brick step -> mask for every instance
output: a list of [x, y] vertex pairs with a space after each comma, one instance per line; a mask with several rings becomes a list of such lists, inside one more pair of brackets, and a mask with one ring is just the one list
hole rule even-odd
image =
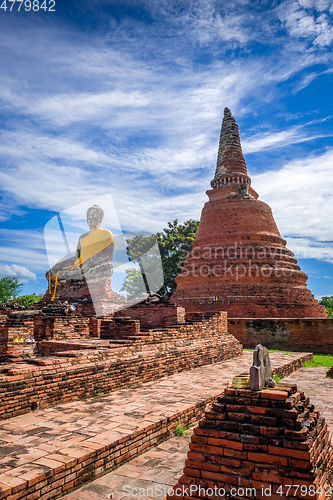
[[155, 333], [161, 332], [168, 331], [171, 329], [177, 329], [182, 325], [180, 324], [175, 324], [167, 327], [149, 328], [151, 327], [141, 328], [141, 332], [157, 332]]
[[142, 339], [143, 340], [145, 340], [151, 336], [149, 333], [145, 334], [139, 333], [141, 334], [135, 335], [129, 335], [126, 339], [134, 340], [134, 341]]
[[133, 343], [132, 340], [128, 340], [127, 338], [125, 339], [108, 339], [110, 345], [120, 345], [131, 344]]

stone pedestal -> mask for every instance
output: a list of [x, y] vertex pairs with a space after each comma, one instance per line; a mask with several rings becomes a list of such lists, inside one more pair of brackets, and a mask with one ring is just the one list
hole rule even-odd
[[106, 264], [85, 272], [80, 279], [62, 280], [58, 280], [54, 300], [52, 301], [54, 295], [55, 283], [55, 277], [53, 277], [50, 290], [45, 293], [43, 298], [38, 307], [42, 309], [55, 307], [59, 304], [67, 302], [73, 311], [86, 317], [100, 317], [112, 315], [116, 310], [126, 307], [127, 303], [126, 299], [115, 292], [111, 289], [112, 265]]

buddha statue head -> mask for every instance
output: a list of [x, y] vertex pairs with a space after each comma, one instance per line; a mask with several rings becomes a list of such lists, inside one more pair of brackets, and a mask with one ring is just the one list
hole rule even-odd
[[87, 223], [89, 227], [90, 231], [93, 231], [101, 226], [101, 222], [102, 222], [104, 216], [104, 212], [102, 208], [98, 205], [94, 205], [90, 207], [89, 207], [86, 214], [87, 218]]

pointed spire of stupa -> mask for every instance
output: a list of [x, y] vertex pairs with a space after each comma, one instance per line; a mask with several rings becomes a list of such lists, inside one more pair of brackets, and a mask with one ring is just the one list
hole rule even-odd
[[235, 174], [237, 177], [242, 176], [250, 179], [247, 175], [247, 170], [245, 161], [243, 156], [237, 123], [230, 110], [226, 107], [224, 110], [224, 116], [222, 124], [218, 153], [217, 164], [214, 178], [211, 182], [211, 187], [216, 188], [221, 187], [225, 183], [224, 179], [229, 179]]

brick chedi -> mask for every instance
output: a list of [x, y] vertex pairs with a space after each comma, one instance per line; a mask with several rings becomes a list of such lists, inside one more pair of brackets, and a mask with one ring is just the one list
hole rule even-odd
[[167, 497], [167, 500], [224, 499], [269, 498], [273, 500], [281, 500], [288, 498], [322, 500], [333, 497], [333, 479], [332, 474], [333, 450], [325, 421], [303, 393], [297, 391], [296, 385], [279, 384], [273, 389], [264, 389], [260, 391], [227, 388], [223, 397], [217, 399], [194, 430], [183, 474], [176, 485]]
[[258, 195], [251, 186], [251, 180], [248, 174], [241, 147], [237, 124], [229, 109], [225, 108], [220, 139], [216, 171], [211, 184], [212, 189], [207, 191], [209, 200], [203, 208], [197, 237], [193, 245], [193, 251], [188, 255], [180, 275], [176, 278], [177, 288], [172, 297], [172, 301], [185, 308], [187, 313], [192, 313], [223, 310], [232, 318], [282, 318], [326, 318], [325, 307], [320, 306], [306, 286], [307, 276], [299, 267], [293, 253], [286, 248], [286, 241], [281, 236], [277, 227], [270, 207], [265, 203], [258, 200]]

